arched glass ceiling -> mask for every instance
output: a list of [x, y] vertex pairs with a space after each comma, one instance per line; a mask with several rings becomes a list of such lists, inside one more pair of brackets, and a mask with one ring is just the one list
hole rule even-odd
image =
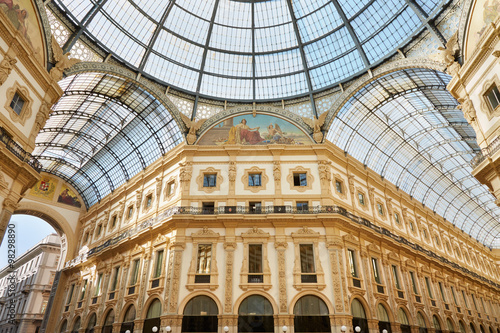
[[[54, 0], [55, 5], [69, 16], [79, 29], [66, 45], [66, 51], [76, 36], [84, 33], [106, 50], [138, 71], [176, 88], [205, 97], [229, 100], [271, 100], [310, 95], [365, 72], [395, 52], [425, 27], [429, 27], [448, 0], [202, 0], [122, 0], [118, 1], [96, 0]], [[439, 34], [434, 27], [432, 33]]]
[[473, 129], [466, 123], [461, 110], [456, 108], [458, 102], [445, 90], [450, 77], [442, 73], [423, 69], [408, 69], [389, 74], [365, 86], [346, 103], [333, 121], [327, 136], [330, 141], [381, 175], [420, 202], [487, 246], [492, 247], [500, 247], [500, 208], [494, 202], [494, 197], [471, 174], [469, 162], [479, 149]]
[[36, 138], [36, 147], [33, 153], [43, 166], [43, 170], [64, 178], [78, 190], [88, 207], [94, 204], [181, 142], [183, 138], [178, 126], [164, 106], [149, 93], [128, 80], [106, 74], [86, 73], [66, 78], [58, 83], [65, 93], [53, 107], [53, 111], [45, 126]]

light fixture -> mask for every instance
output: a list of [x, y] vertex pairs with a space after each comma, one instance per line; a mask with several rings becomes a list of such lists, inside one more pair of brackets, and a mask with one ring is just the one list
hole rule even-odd
[[387, 329], [383, 329], [382, 333], [388, 333]]
[[171, 330], [172, 330], [170, 326], [166, 326], [165, 328], [166, 332], [171, 332]]
[[158, 333], [158, 327], [154, 326], [153, 328], [152, 326], [152, 332], [156, 333], [157, 331]]
[[344, 324], [342, 327], [341, 325], [341, 330], [342, 332], [346, 332], [347, 330], [347, 328]]
[[355, 331], [359, 333], [360, 331], [361, 333], [361, 328], [358, 326], [356, 326], [355, 329]]
[[284, 332], [287, 332], [288, 328], [285, 324], [282, 328], [283, 333]]
[[126, 330], [125, 333], [131, 333], [131, 331], [130, 330]]
[[229, 331], [229, 327], [228, 326], [224, 326], [223, 330], [225, 331], [223, 332], [228, 332]]

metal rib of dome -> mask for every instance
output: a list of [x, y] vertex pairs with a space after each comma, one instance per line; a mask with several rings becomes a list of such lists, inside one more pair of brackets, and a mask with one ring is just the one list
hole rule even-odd
[[479, 149], [476, 142], [474, 130], [466, 123], [462, 111], [456, 108], [457, 102], [445, 88], [451, 78], [443, 73], [422, 69], [399, 71], [385, 76], [365, 86], [346, 103], [333, 121], [327, 136], [329, 140], [438, 214], [484, 244], [490, 247], [500, 247], [500, 208], [495, 203], [495, 198], [471, 174], [469, 162]]
[[118, 1], [96, 0], [54, 0], [55, 4], [67, 14], [79, 29], [65, 47], [67, 51], [76, 38], [84, 33], [108, 52], [143, 74], [175, 88], [204, 97], [228, 100], [251, 101], [275, 100], [313, 94], [365, 72], [394, 53], [437, 16], [448, 1], [442, 0], [276, 0], [270, 1], [198, 0], [122, 0]]
[[79, 192], [88, 208], [94, 204], [184, 140], [181, 131], [166, 108], [149, 93], [128, 80], [106, 74], [86, 73], [69, 77], [59, 82], [64, 92], [63, 96], [54, 106], [50, 117], [36, 139], [36, 147], [33, 154], [42, 163], [44, 171], [60, 176], [73, 185]]

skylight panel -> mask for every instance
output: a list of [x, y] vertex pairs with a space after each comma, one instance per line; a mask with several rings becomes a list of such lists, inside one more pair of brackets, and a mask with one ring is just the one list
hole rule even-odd
[[205, 20], [210, 20], [214, 9], [215, 0], [206, 0], [202, 1], [196, 0], [177, 0], [175, 5], [181, 7], [187, 11], [192, 13], [195, 15], [200, 17]]
[[279, 96], [292, 96], [305, 93], [307, 92], [307, 84], [304, 72], [298, 74], [282, 77], [263, 79], [257, 79], [256, 84], [257, 98], [262, 99], [273, 99]]
[[234, 99], [252, 99], [252, 83], [253, 83], [251, 79], [244, 80], [240, 79], [233, 79], [215, 76], [214, 75], [204, 74], [202, 77], [202, 82], [200, 92], [202, 94], [210, 96], [216, 96], [222, 98], [226, 97]]
[[214, 23], [212, 33], [210, 39], [210, 47], [212, 48], [230, 51], [235, 52], [243, 52], [252, 53], [252, 30], [250, 29], [232, 28], [215, 24]]
[[205, 44], [210, 24], [210, 21], [201, 20], [201, 19], [186, 11], [174, 5], [163, 26], [174, 33], [179, 35], [188, 40], [192, 41], [201, 45]]
[[424, 0], [426, 1], [420, 0], [416, 0], [416, 2], [424, 11], [428, 15], [432, 13], [432, 11], [438, 7], [438, 4], [442, 1], [436, 0]]
[[307, 0], [290, 0], [292, 3], [292, 7], [296, 18], [300, 18], [306, 15], [307, 15], [318, 8], [329, 2], [330, 0], [309, 1]]
[[335, 63], [346, 61], [341, 56], [346, 56], [347, 52], [352, 52], [355, 48], [355, 44], [346, 28], [344, 27], [331, 34], [313, 43], [309, 44], [304, 47], [304, 51], [306, 55], [308, 67], [313, 67], [331, 60], [332, 59], [336, 59]]
[[252, 4], [248, 2], [241, 2], [229, 0], [219, 0], [215, 21], [216, 23], [230, 26], [235, 27], [252, 28]]
[[338, 28], [343, 25], [343, 22], [337, 11], [332, 3], [329, 3], [320, 9], [302, 18], [297, 20], [297, 23], [303, 44], [322, 36], [331, 31]]
[[133, 0], [133, 2], [155, 21], [157, 22], [160, 21], [161, 17], [166, 9], [171, 5], [172, 0]]
[[292, 50], [284, 52], [260, 55], [257, 55], [255, 58], [256, 74], [255, 72], [256, 77], [265, 77], [277, 75], [281, 75], [294, 72], [303, 71], [303, 67], [301, 55], [299, 49], [292, 49]]
[[92, 8], [95, 4], [96, 0], [87, 1], [89, 0], [57, 0], [60, 2], [71, 12], [71, 14], [75, 16], [78, 21], [81, 21], [85, 16]]
[[153, 50], [163, 55], [167, 58], [179, 63], [193, 68], [199, 70], [201, 65], [203, 53], [203, 49], [193, 44], [179, 38], [164, 30], [162, 30], [159, 34], [156, 42], [153, 48]]
[[278, 25], [292, 21], [291, 20], [290, 13], [286, 1], [263, 1], [261, 2], [255, 2], [254, 5], [255, 10], [254, 13], [254, 22], [256, 28], [262, 27]]
[[298, 43], [296, 37], [292, 23], [285, 23], [277, 26], [262, 28], [255, 29], [255, 53], [274, 51], [279, 51], [285, 49], [297, 47]]
[[313, 89], [319, 89], [328, 86], [331, 82], [331, 78], [334, 77], [336, 81], [340, 81], [349, 77], [357, 72], [362, 70], [364, 67], [363, 63], [357, 51], [353, 51], [334, 61], [317, 68], [310, 70], [311, 81], [313, 85]]
[[385, 1], [374, 1], [359, 15], [350, 22], [360, 42], [364, 42], [370, 36], [383, 27], [397, 16], [399, 12], [405, 5], [404, 1], [396, 0], [389, 0]]
[[145, 67], [146, 72], [164, 81], [170, 82], [176, 86], [191, 91], [196, 90], [196, 87], [199, 73], [171, 62], [153, 53], [149, 57]]
[[[126, 0], [116, 0], [105, 2], [101, 10], [106, 13], [116, 25], [136, 38], [143, 43], [147, 44], [156, 25], [151, 20], [138, 10]], [[133, 16], [133, 20], [129, 19]]]
[[204, 71], [217, 74], [240, 77], [247, 77], [249, 78], [253, 76], [252, 65], [252, 56], [248, 55], [238, 55], [227, 53], [217, 52], [209, 50], [207, 56]]

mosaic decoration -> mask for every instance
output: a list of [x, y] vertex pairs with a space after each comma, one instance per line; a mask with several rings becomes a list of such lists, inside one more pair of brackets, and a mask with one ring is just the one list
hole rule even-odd
[[198, 142], [199, 145], [226, 145], [230, 144], [249, 145], [288, 144], [312, 144], [311, 139], [300, 129], [296, 126], [285, 120], [277, 117], [267, 115], [257, 114], [254, 118], [251, 113], [228, 118], [214, 126], [201, 137]]
[[57, 187], [57, 180], [54, 179], [50, 177], [45, 176], [41, 176], [43, 177], [32, 187], [30, 191], [30, 195], [49, 200], [52, 200], [54, 196], [56, 185]]
[[61, 192], [58, 197], [58, 198], [57, 202], [62, 203], [75, 207], [80, 208], [81, 204], [77, 196], [68, 186], [64, 185], [63, 184]]

